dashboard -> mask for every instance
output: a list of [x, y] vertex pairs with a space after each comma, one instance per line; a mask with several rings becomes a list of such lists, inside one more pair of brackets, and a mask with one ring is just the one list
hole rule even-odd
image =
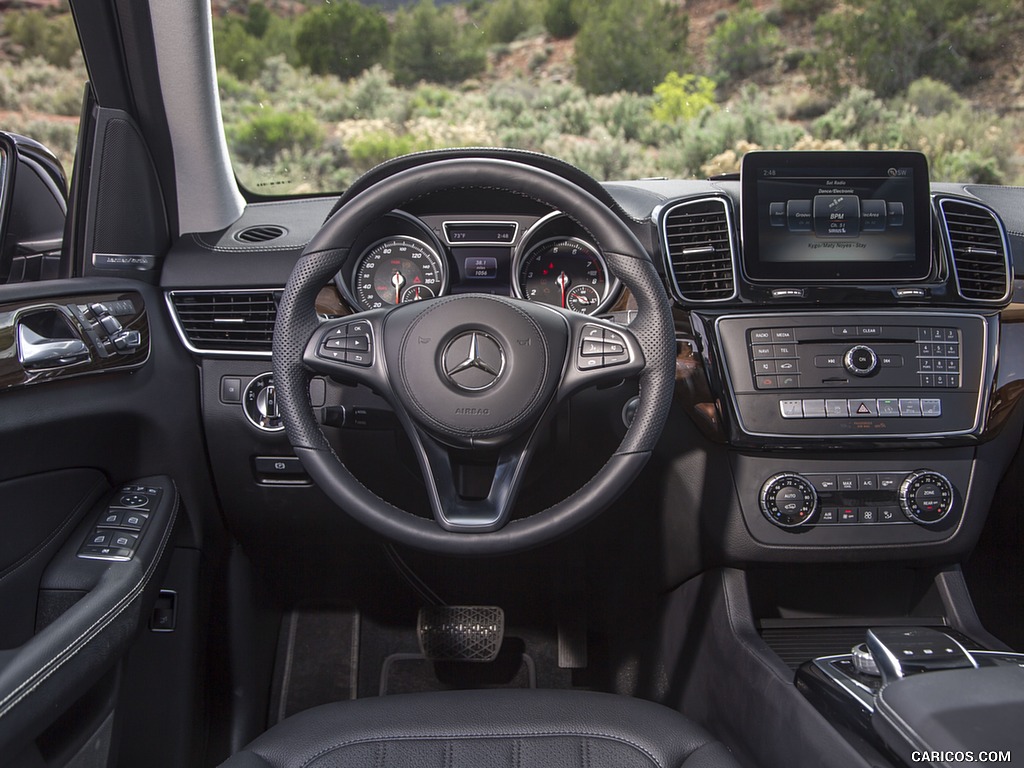
[[[724, 562], [760, 561], [960, 557], [974, 545], [1001, 475], [1020, 444], [1024, 346], [1023, 282], [1014, 275], [1024, 259], [1021, 195], [1005, 188], [930, 184], [924, 156], [908, 152], [750, 153], [739, 176], [702, 181], [648, 180], [599, 184], [562, 162], [541, 156], [493, 151], [573, 179], [623, 220], [653, 257], [674, 305], [678, 359], [674, 412], [689, 423], [670, 425], [691, 447], [664, 458], [670, 464], [695, 450], [707, 461], [705, 474], [682, 493], [700, 499], [692, 523]], [[267, 419], [269, 352], [275, 302], [302, 249], [330, 213], [379, 178], [430, 158], [411, 158], [386, 163], [340, 198], [250, 204], [241, 220], [225, 230], [183, 238], [171, 252], [162, 277], [169, 309], [183, 342], [202, 365], [210, 454], [241, 527], [254, 526], [269, 490], [298, 493], [304, 479], [280, 433], [280, 420]], [[351, 255], [321, 294], [317, 310], [325, 318], [470, 291], [550, 304], [626, 324], [637, 305], [608, 268], [602, 244], [576, 222], [542, 202], [496, 190], [457, 189], [411, 201], [368, 225], [349, 246]], [[359, 429], [364, 443], [395, 432], [383, 406], [366, 390], [313, 379], [310, 399], [344, 446], [346, 430]], [[598, 443], [588, 428], [599, 425], [621, 430], [635, 386], [596, 392], [572, 417], [565, 448]], [[272, 225], [282, 232], [266, 243], [246, 243], [241, 234]], [[369, 464], [367, 484], [377, 489], [397, 485]], [[225, 398], [224, 381], [241, 394]], [[399, 490], [415, 496], [415, 485], [400, 484]]]

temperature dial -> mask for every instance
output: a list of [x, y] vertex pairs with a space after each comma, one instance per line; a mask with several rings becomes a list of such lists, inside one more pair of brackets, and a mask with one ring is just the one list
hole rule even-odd
[[907, 476], [900, 488], [900, 504], [906, 516], [913, 521], [925, 525], [934, 525], [945, 519], [950, 512], [953, 504], [954, 492], [953, 486], [945, 476], [931, 470], [918, 470]]
[[760, 496], [760, 504], [762, 511], [771, 523], [784, 528], [795, 528], [809, 522], [817, 506], [818, 498], [815, 490], [808, 480], [799, 475], [790, 473], [781, 473], [771, 477], [763, 484]]

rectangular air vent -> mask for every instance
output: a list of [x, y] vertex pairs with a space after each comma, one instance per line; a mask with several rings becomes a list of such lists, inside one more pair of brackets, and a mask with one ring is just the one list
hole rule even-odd
[[1003, 302], [1009, 295], [1011, 276], [1005, 232], [993, 212], [981, 205], [960, 200], [942, 199], [939, 204], [945, 223], [947, 242], [952, 257], [954, 272], [959, 293], [966, 300]]
[[268, 291], [210, 291], [182, 292], [175, 291], [168, 295], [178, 328], [187, 347], [196, 352], [216, 352], [232, 354], [270, 354], [279, 293]]
[[692, 302], [707, 302], [726, 301], [736, 296], [732, 226], [729, 205], [725, 199], [715, 197], [682, 202], [667, 209], [662, 217], [662, 232], [668, 271], [679, 299]]

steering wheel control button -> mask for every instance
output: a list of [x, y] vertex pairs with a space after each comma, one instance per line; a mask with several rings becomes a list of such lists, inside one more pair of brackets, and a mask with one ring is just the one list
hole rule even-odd
[[625, 339], [621, 333], [595, 325], [588, 324], [583, 327], [582, 337], [576, 363], [579, 370], [586, 370], [628, 363], [630, 358]]
[[354, 321], [336, 325], [321, 340], [317, 355], [322, 358], [362, 367], [372, 366], [372, 355], [373, 341], [371, 328], [369, 323], [365, 321]]
[[952, 509], [954, 492], [952, 485], [948, 479], [939, 473], [928, 470], [919, 470], [908, 475], [901, 485], [899, 493], [900, 503], [905, 515], [914, 522], [924, 525], [934, 525], [944, 520]]
[[762, 511], [768, 520], [779, 527], [788, 528], [795, 528], [803, 525], [810, 520], [817, 507], [818, 499], [816, 491], [808, 480], [797, 474], [780, 473], [766, 480], [761, 489], [760, 504]]
[[847, 371], [856, 376], [862, 377], [871, 375], [878, 369], [878, 358], [875, 352], [870, 347], [863, 345], [856, 345], [848, 350], [843, 357], [843, 366]]

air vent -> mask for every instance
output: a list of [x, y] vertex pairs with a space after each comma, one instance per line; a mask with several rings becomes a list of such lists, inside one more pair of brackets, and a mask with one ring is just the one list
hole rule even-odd
[[736, 294], [732, 230], [728, 202], [721, 198], [706, 198], [680, 203], [668, 209], [663, 216], [663, 236], [669, 271], [676, 289], [677, 297], [690, 302], [712, 302], [733, 299]]
[[965, 300], [1002, 302], [1009, 296], [1010, 274], [1005, 233], [999, 221], [989, 209], [973, 203], [943, 198], [939, 204], [945, 220], [947, 236], [959, 293]]
[[247, 243], [260, 243], [270, 241], [278, 238], [284, 235], [287, 230], [281, 226], [275, 225], [263, 225], [249, 227], [239, 231], [234, 235], [235, 239]]
[[180, 332], [187, 346], [195, 352], [218, 352], [232, 354], [270, 354], [277, 307], [277, 294], [270, 291], [257, 292], [239, 291], [211, 292], [171, 292], [170, 299]]

